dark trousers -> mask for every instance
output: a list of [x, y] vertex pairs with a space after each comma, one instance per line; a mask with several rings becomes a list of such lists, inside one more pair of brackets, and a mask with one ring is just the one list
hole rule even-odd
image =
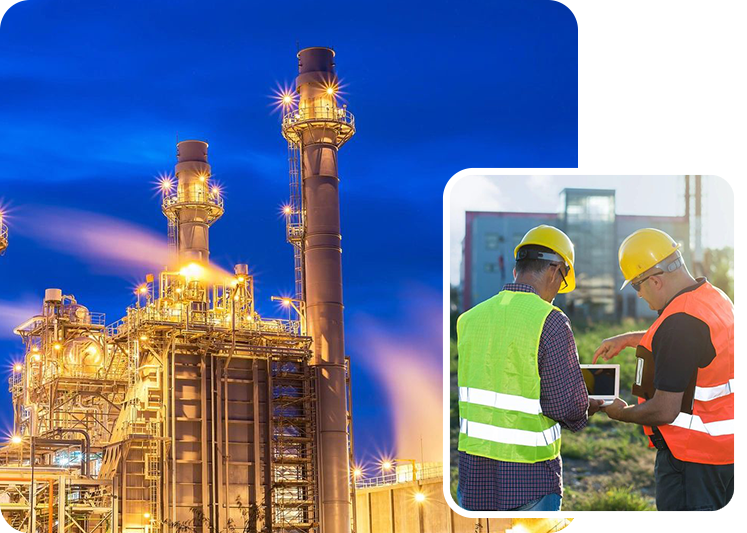
[[733, 496], [734, 484], [734, 465], [712, 465], [680, 461], [672, 455], [671, 450], [666, 449], [657, 451], [655, 466], [656, 494], [656, 506], [659, 511], [706, 510], [716, 510], [725, 506]]

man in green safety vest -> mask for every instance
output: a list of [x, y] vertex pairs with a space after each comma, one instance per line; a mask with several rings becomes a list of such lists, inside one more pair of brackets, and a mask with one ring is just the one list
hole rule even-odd
[[552, 302], [558, 293], [570, 292], [575, 288], [574, 247], [568, 236], [557, 228], [541, 225], [529, 231], [515, 250], [515, 282], [506, 284], [498, 294], [461, 315], [457, 321], [459, 408], [460, 415], [458, 504], [466, 510], [528, 510], [537, 511], [560, 510], [562, 495], [562, 465], [560, 457], [561, 426], [577, 432], [585, 427], [589, 416], [598, 410], [602, 402], [589, 399], [580, 368], [575, 343], [568, 319]]

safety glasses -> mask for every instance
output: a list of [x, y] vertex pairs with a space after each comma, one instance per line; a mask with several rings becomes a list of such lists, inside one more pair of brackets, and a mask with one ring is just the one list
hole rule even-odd
[[652, 277], [657, 276], [664, 274], [664, 272], [658, 272], [653, 274], [652, 274], [638, 281], [630, 283], [631, 287], [637, 292], [640, 292], [641, 287], [643, 282]]
[[[559, 266], [558, 272], [560, 273], [563, 282], [563, 286], [559, 289], [562, 290], [568, 287], [568, 282], [567, 284], [566, 277], [570, 271], [570, 266], [560, 263], [552, 263], [553, 266]], [[565, 272], [562, 271], [565, 270]]]

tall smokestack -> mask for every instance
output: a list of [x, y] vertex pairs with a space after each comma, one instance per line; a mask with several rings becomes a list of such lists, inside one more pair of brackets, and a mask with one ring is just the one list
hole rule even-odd
[[168, 219], [173, 236], [176, 240], [176, 246], [180, 265], [191, 262], [207, 264], [209, 260], [209, 226], [223, 214], [223, 200], [219, 189], [211, 183], [211, 168], [207, 158], [208, 145], [205, 141], [188, 140], [177, 143], [177, 163], [175, 167], [175, 174], [177, 179], [176, 193], [171, 192], [171, 182], [162, 182], [167, 185], [163, 190], [163, 212]]
[[313, 363], [317, 368], [317, 391], [319, 418], [318, 446], [319, 484], [321, 511], [321, 532], [326, 533], [346, 533], [350, 531], [350, 486], [347, 417], [345, 354], [344, 348], [338, 165], [337, 161], [338, 149], [355, 133], [353, 117], [345, 108], [337, 105], [338, 78], [335, 71], [334, 50], [314, 46], [298, 52], [299, 74], [296, 79], [299, 106], [283, 118], [283, 134], [289, 141], [298, 145], [301, 153], [302, 199], [305, 216], [303, 250], [306, 320], [309, 334], [313, 341]]

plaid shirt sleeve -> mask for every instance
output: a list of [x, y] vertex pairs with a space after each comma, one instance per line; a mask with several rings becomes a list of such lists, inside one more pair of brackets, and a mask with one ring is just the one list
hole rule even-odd
[[579, 364], [577, 349], [568, 317], [554, 309], [547, 318], [541, 335], [538, 354], [538, 365], [541, 382], [540, 401], [543, 414], [559, 422], [561, 426], [574, 432], [581, 431], [588, 423], [588, 395]]

